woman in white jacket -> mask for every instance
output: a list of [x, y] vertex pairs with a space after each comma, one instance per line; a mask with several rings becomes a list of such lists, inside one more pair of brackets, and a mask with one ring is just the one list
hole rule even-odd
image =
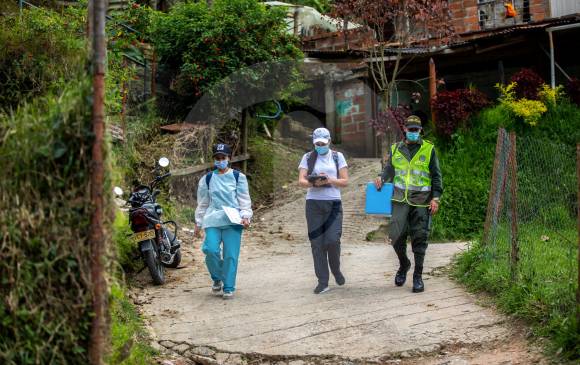
[[[203, 176], [198, 183], [197, 198], [198, 203], [195, 215], [196, 225], [195, 234], [198, 238], [203, 236], [202, 229], [205, 234], [202, 250], [206, 256], [206, 265], [213, 281], [212, 292], [219, 295], [223, 291], [223, 299], [232, 299], [235, 289], [238, 261], [241, 246], [242, 230], [249, 226], [252, 215], [251, 202], [246, 175], [232, 169], [228, 166], [232, 148], [225, 144], [218, 144], [213, 147], [214, 164], [216, 169]], [[240, 212], [241, 224], [232, 223], [224, 211], [224, 207], [235, 208]]]

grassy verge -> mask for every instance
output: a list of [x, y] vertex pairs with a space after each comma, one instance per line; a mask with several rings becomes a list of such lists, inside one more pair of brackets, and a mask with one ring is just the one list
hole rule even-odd
[[153, 364], [156, 351], [148, 345], [147, 333], [142, 320], [137, 312], [135, 307], [127, 296], [125, 290], [127, 289], [116, 283], [111, 288], [110, 308], [111, 318], [111, 351], [108, 363], [112, 365], [115, 364], [132, 365]]
[[303, 152], [294, 149], [277, 142], [257, 136], [251, 139], [249, 145], [249, 152], [252, 158], [248, 166], [248, 178], [253, 202], [255, 206], [264, 205], [271, 203], [288, 189], [288, 185], [298, 179], [298, 165], [302, 156]]
[[470, 289], [476, 291], [483, 291], [493, 294], [498, 307], [506, 313], [514, 315], [527, 321], [531, 324], [535, 335], [550, 338], [553, 351], [570, 359], [580, 359], [580, 338], [576, 321], [576, 302], [575, 295], [578, 288], [577, 248], [575, 240], [570, 241], [568, 237], [577, 237], [573, 223], [569, 229], [554, 230], [544, 229], [541, 224], [530, 223], [519, 226], [520, 258], [514, 281], [509, 262], [510, 240], [506, 229], [499, 229], [494, 244], [483, 245], [477, 241], [470, 250], [459, 256], [455, 264], [453, 275]]

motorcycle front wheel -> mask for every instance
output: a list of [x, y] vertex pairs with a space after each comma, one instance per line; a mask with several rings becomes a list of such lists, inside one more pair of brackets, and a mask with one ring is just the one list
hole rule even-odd
[[165, 280], [165, 268], [161, 262], [160, 257], [156, 254], [154, 250], [148, 250], [143, 252], [143, 259], [150, 273], [152, 278], [155, 285], [160, 285], [164, 284]]

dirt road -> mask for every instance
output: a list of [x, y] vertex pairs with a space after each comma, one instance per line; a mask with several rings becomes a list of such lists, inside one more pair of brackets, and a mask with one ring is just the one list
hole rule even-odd
[[183, 268], [168, 272], [167, 285], [160, 287], [151, 286], [145, 273], [139, 278], [140, 286], [134, 290], [135, 300], [147, 318], [155, 341], [162, 349], [172, 352], [193, 363], [208, 364], [278, 364], [282, 365], [333, 364], [535, 364], [546, 361], [523, 340], [522, 330], [508, 324], [508, 320], [487, 307], [479, 305], [477, 298], [467, 293], [444, 273], [455, 253], [467, 248], [465, 243], [431, 244], [426, 258], [425, 293], [411, 294], [411, 283], [400, 289], [393, 284], [397, 261], [392, 248], [383, 243], [372, 243], [365, 241], [366, 234], [377, 228], [381, 220], [363, 215], [364, 185], [379, 170], [378, 160], [355, 160], [350, 164], [351, 184], [343, 193], [344, 209], [343, 270], [348, 282], [344, 287], [331, 286], [331, 291], [315, 296], [312, 291], [316, 283], [304, 217], [304, 192], [296, 187], [288, 187], [289, 193], [273, 208], [261, 215], [250, 230], [245, 233], [239, 267], [238, 290], [234, 300], [226, 301], [210, 294], [210, 280], [204, 266], [200, 240], [186, 242]]

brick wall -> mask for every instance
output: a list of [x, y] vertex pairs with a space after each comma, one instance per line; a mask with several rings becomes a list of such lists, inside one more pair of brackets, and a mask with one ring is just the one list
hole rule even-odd
[[346, 81], [335, 84], [336, 126], [335, 134], [340, 136], [341, 147], [348, 151], [363, 155], [366, 153], [367, 145], [367, 128], [370, 128], [368, 121], [370, 119], [371, 111], [369, 107], [369, 93], [366, 92], [366, 85], [357, 79]]
[[453, 20], [452, 20], [455, 31], [459, 34], [480, 29], [478, 22], [477, 11], [477, 0], [450, 0], [449, 5]]
[[549, 0], [530, 0], [530, 5], [531, 21], [541, 21], [550, 16], [549, 11]]
[[[453, 18], [452, 22], [458, 34], [485, 29], [489, 29], [499, 27], [524, 23], [524, 0], [511, 0], [517, 13], [517, 17], [513, 18], [506, 18], [504, 3], [509, 2], [499, 0], [494, 2], [473, 0], [450, 0], [449, 5]], [[549, 16], [549, 0], [529, 0], [529, 9], [530, 21], [539, 21], [543, 20]], [[488, 19], [483, 19], [483, 24], [480, 24], [479, 11], [484, 12]]]

